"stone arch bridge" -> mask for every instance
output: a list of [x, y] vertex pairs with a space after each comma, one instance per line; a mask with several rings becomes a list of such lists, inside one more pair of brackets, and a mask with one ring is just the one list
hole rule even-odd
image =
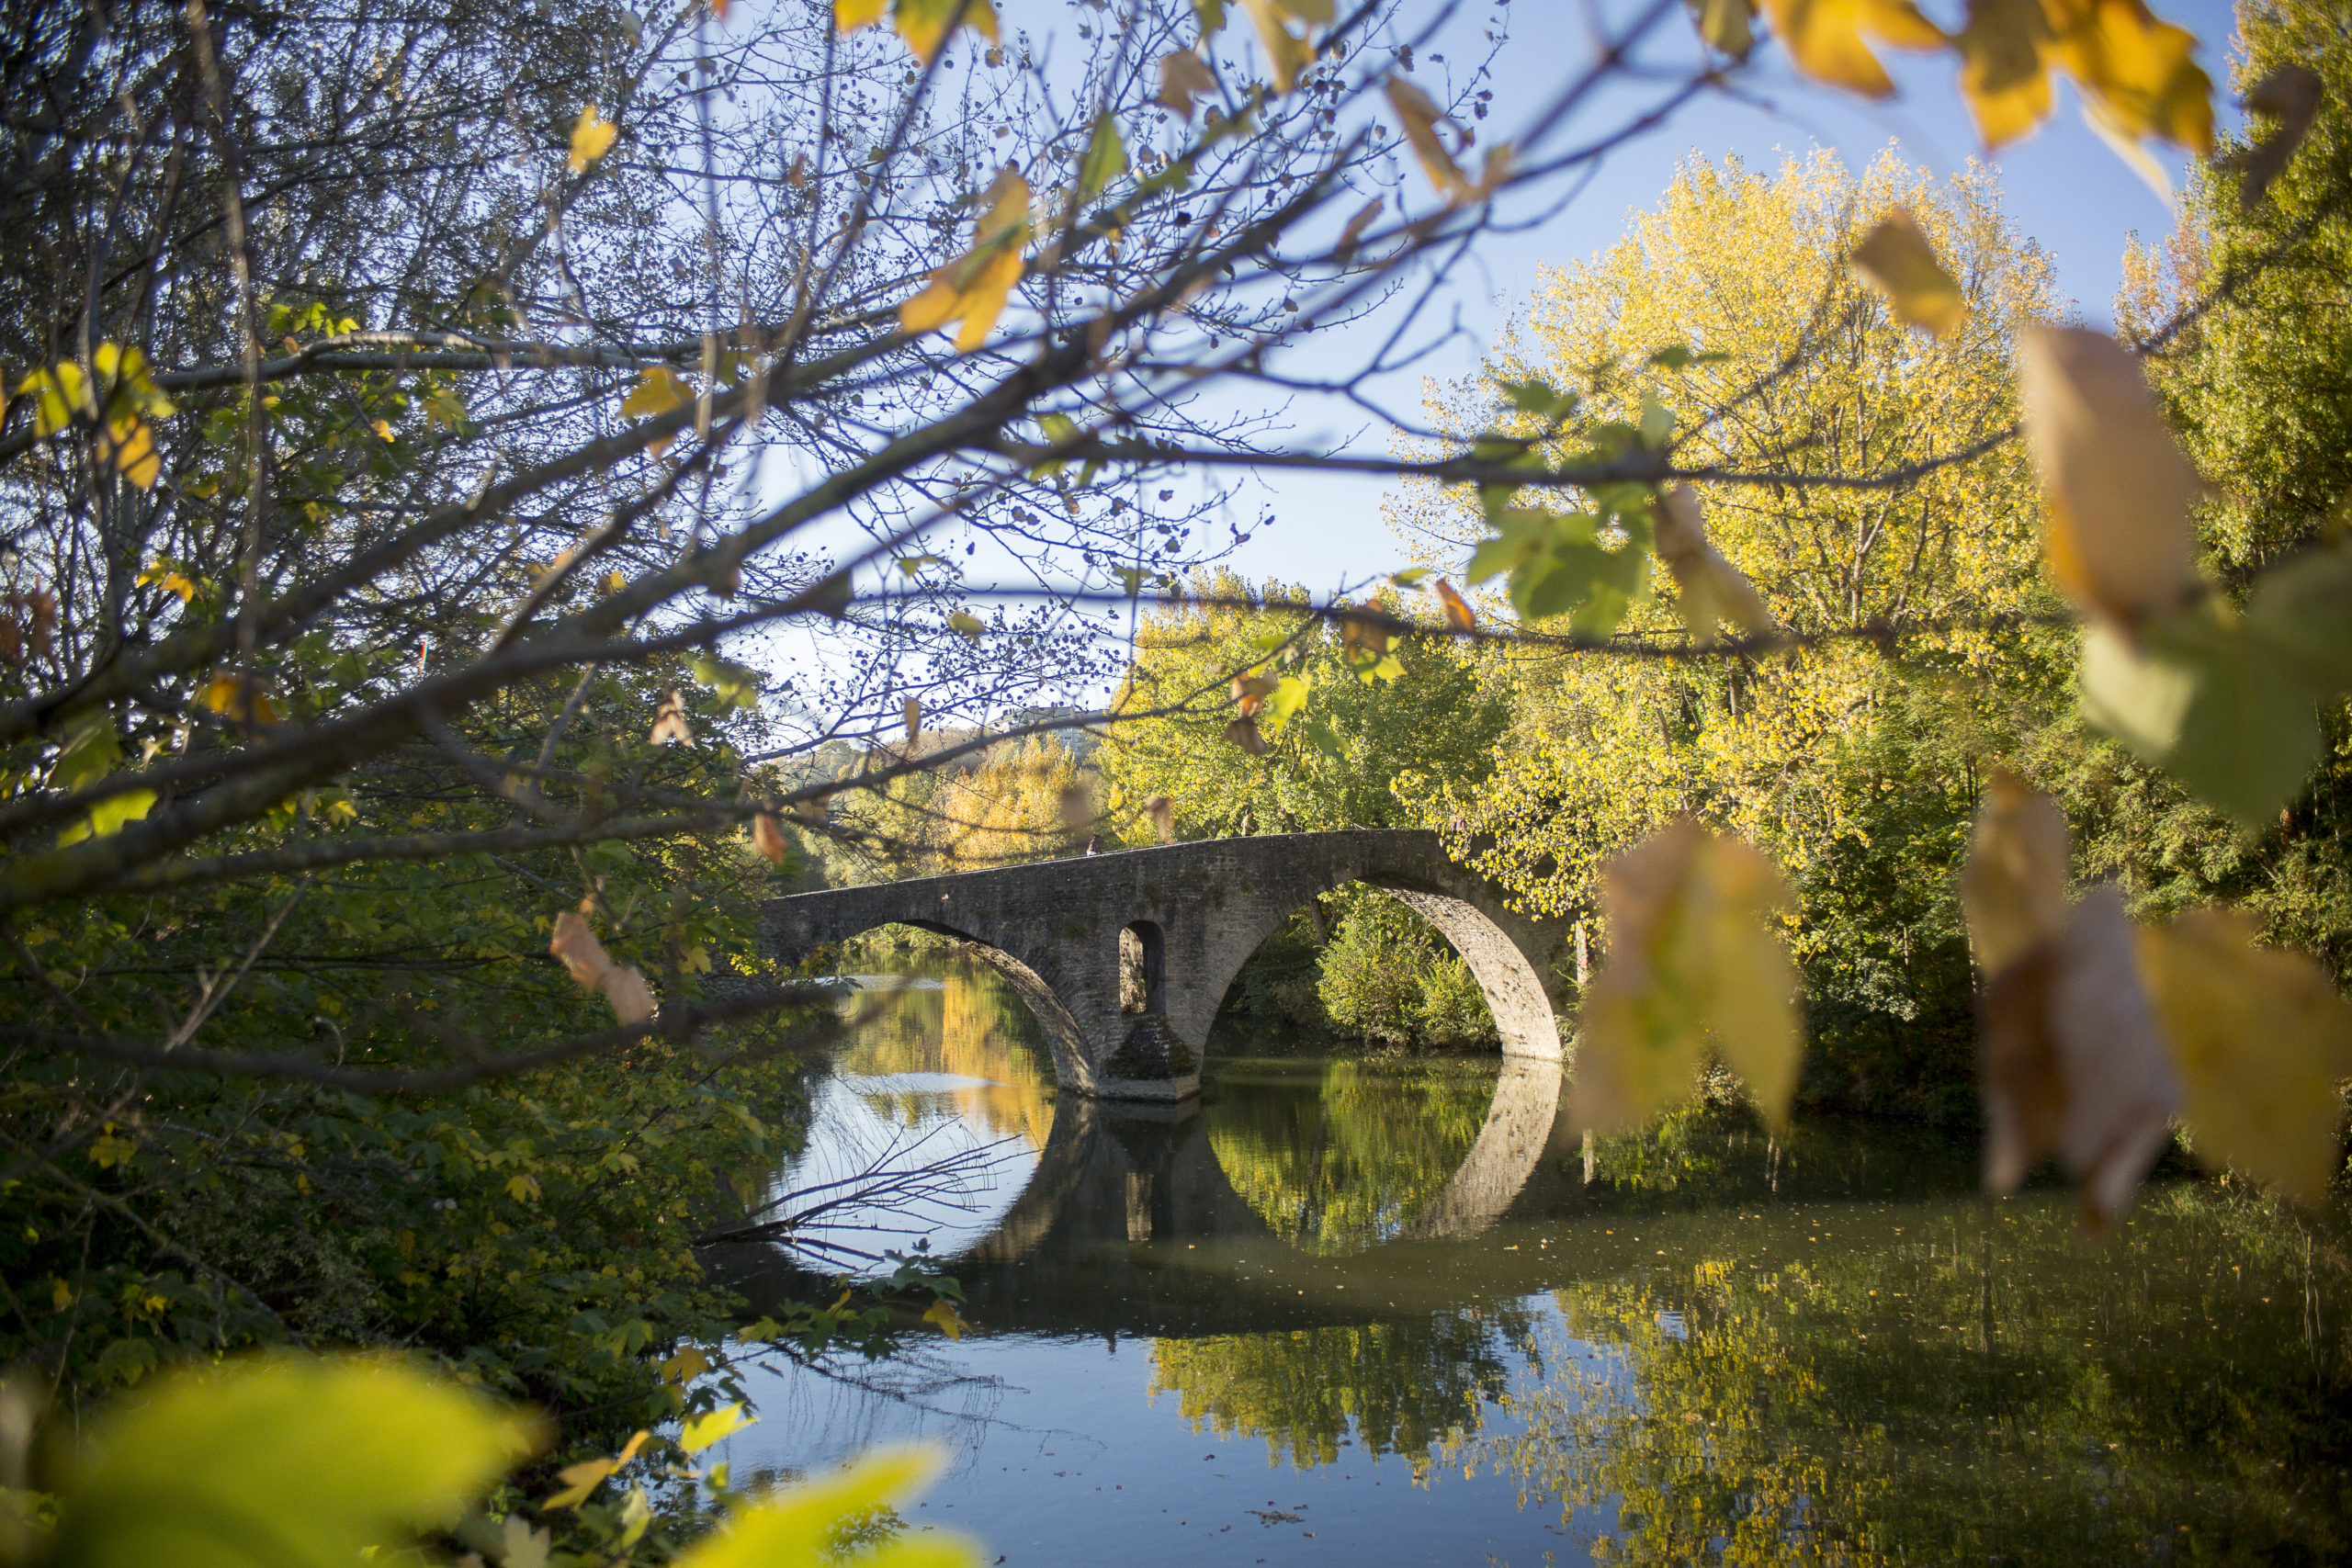
[[1002, 973], [1043, 1025], [1061, 1089], [1102, 1099], [1176, 1101], [1196, 1095], [1210, 1024], [1245, 960], [1295, 912], [1317, 895], [1353, 882], [1379, 887], [1432, 922], [1464, 959], [1484, 990], [1506, 1055], [1557, 1061], [1562, 1054], [1554, 1004], [1566, 929], [1513, 913], [1498, 886], [1448, 861], [1435, 833], [1420, 830], [1358, 830], [1201, 840], [791, 896], [768, 902], [763, 916], [763, 946], [770, 956], [791, 960], [887, 924], [904, 923], [972, 942], [979, 958]]

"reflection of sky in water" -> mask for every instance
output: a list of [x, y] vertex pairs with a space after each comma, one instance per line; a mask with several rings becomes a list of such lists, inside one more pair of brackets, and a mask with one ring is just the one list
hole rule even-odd
[[776, 1177], [771, 1196], [797, 1192], [807, 1196], [781, 1206], [789, 1213], [831, 1190], [855, 1192], [861, 1173], [953, 1160], [960, 1166], [938, 1191], [894, 1202], [851, 1201], [798, 1232], [806, 1262], [855, 1278], [890, 1272], [891, 1264], [857, 1255], [915, 1251], [918, 1240], [927, 1239], [933, 1257], [952, 1257], [988, 1236], [1019, 1195], [1037, 1165], [1037, 1148], [1017, 1134], [999, 1134], [980, 1110], [1000, 1083], [961, 1075], [939, 1073], [863, 1074], [834, 1070], [813, 1093], [808, 1145]]
[[[1476, 1462], [1469, 1478], [1443, 1445], [1429, 1455], [1371, 1451], [1353, 1433], [1341, 1438], [1332, 1462], [1299, 1467], [1271, 1460], [1264, 1438], [1186, 1419], [1159, 1381], [1153, 1342], [1016, 1334], [927, 1344], [908, 1361], [831, 1368], [832, 1377], [784, 1363], [746, 1380], [763, 1420], [716, 1449], [740, 1479], [825, 1468], [870, 1443], [925, 1438], [948, 1448], [953, 1466], [909, 1514], [914, 1525], [970, 1533], [1006, 1568], [1115, 1562], [1125, 1568], [1229, 1563], [1519, 1564], [1584, 1562], [1614, 1508], [1521, 1505], [1519, 1481], [1503, 1468]], [[1487, 1337], [1506, 1373], [1502, 1389], [1464, 1414], [1466, 1427], [1494, 1441], [1520, 1429], [1509, 1401], [1574, 1380], [1622, 1395], [1630, 1373], [1619, 1349], [1572, 1339], [1544, 1296], [1512, 1303], [1529, 1327], [1515, 1345], [1498, 1331]]]

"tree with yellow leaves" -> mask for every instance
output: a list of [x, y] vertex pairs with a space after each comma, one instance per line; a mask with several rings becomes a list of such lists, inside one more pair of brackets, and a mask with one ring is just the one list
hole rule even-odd
[[[1483, 380], [1442, 393], [1431, 412], [1456, 430], [1486, 420], [1497, 381], [1577, 386], [1592, 418], [1672, 423], [1682, 468], [1786, 476], [1770, 487], [1702, 479], [1690, 485], [1699, 540], [1753, 588], [1771, 632], [1804, 640], [1777, 657], [1697, 660], [1515, 649], [1487, 658], [1488, 680], [1514, 694], [1519, 728], [1489, 781], [1442, 798], [1454, 842], [1545, 910], [1576, 919], [1592, 912], [1603, 859], [1685, 812], [1723, 823], [1796, 871], [1804, 917], [1798, 944], [1836, 1041], [1849, 1034], [1937, 1057], [1945, 1097], [1967, 1074], [1967, 971], [1950, 896], [1936, 891], [1971, 805], [1920, 750], [1962, 728], [2000, 724], [2001, 692], [2050, 678], [2050, 639], [2018, 624], [2057, 606], [2038, 575], [2033, 477], [2014, 447], [1955, 464], [2018, 417], [2011, 364], [2018, 332], [2057, 310], [2050, 262], [2003, 219], [1990, 175], [1976, 168], [1941, 185], [1886, 156], [1858, 176], [1826, 153], [1769, 173], [1694, 160], [1627, 237], [1591, 262], [1548, 272], [1516, 336]], [[1884, 217], [1901, 210], [1948, 263], [1961, 309], [1940, 338], [1915, 330], [1845, 260]], [[1450, 565], [1487, 532], [1475, 495], [1408, 487], [1391, 514], [1430, 563]], [[1646, 601], [1625, 605], [1623, 631], [1669, 639], [1685, 626], [1692, 590], [1665, 572]], [[1874, 1077], [1882, 1101], [1896, 1075], [1848, 1063], [1841, 1088]], [[1894, 672], [1876, 647], [1901, 638], [1908, 674]], [[1534, 626], [1575, 626], [1575, 614], [1534, 616]], [[1510, 613], [1503, 594], [1487, 592], [1489, 613]]]

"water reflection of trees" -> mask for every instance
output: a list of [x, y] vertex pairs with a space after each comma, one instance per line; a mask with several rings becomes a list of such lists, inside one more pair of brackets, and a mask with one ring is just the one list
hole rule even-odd
[[861, 1097], [878, 1115], [900, 1126], [913, 1127], [959, 1112], [996, 1137], [1020, 1136], [1035, 1148], [1045, 1144], [1053, 1118], [1054, 1085], [1034, 1020], [1010, 987], [995, 972], [967, 957], [933, 957], [922, 968], [938, 986], [862, 993], [855, 1002], [858, 1024], [852, 1044], [837, 1059], [840, 1071], [859, 1077], [881, 1077], [914, 1074], [947, 1075], [978, 1081], [943, 1090], [876, 1086], [861, 1090]]
[[1432, 1453], [1461, 1445], [1479, 1428], [1482, 1404], [1500, 1397], [1509, 1376], [1512, 1349], [1532, 1354], [1534, 1324], [1527, 1312], [1507, 1306], [1498, 1311], [1457, 1310], [1408, 1321], [1261, 1334], [1154, 1341], [1151, 1397], [1177, 1393], [1180, 1411], [1195, 1431], [1264, 1439], [1272, 1464], [1286, 1457], [1298, 1469], [1335, 1463], [1346, 1438], [1372, 1453], [1398, 1453], [1422, 1462]]
[[1223, 1080], [1234, 1089], [1208, 1108], [1207, 1131], [1213, 1151], [1232, 1187], [1277, 1235], [1309, 1251], [1326, 1255], [1360, 1249], [1387, 1238], [1442, 1189], [1468, 1155], [1494, 1099], [1495, 1075], [1490, 1064], [1445, 1063], [1413, 1066], [1341, 1061], [1305, 1076], [1227, 1074]]
[[[1524, 1429], [1470, 1436], [1445, 1457], [1505, 1471], [1565, 1507], [1617, 1500], [1622, 1515], [1607, 1556], [1634, 1562], [2338, 1561], [2352, 1545], [2352, 1508], [2342, 1485], [2352, 1448], [2352, 1363], [2344, 1329], [2325, 1330], [2318, 1303], [2344, 1297], [2345, 1261], [2286, 1214], [2230, 1192], [2184, 1182], [2152, 1194], [2123, 1237], [2097, 1251], [2081, 1247], [2071, 1209], [2054, 1201], [1939, 1215], [1909, 1236], [1775, 1270], [1723, 1259], [1691, 1270], [1581, 1284], [1558, 1292], [1558, 1336], [1617, 1348], [1630, 1379], [1557, 1377], [1515, 1392], [1509, 1404]], [[1555, 1368], [1579, 1365], [1555, 1346]]]

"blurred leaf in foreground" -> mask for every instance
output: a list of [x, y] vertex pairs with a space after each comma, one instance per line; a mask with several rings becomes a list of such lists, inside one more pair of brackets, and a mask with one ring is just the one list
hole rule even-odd
[[1785, 1122], [1801, 1054], [1794, 968], [1775, 929], [1775, 911], [1790, 904], [1789, 891], [1773, 863], [1749, 845], [1711, 833], [1686, 818], [1610, 863], [1601, 872], [1601, 899], [1608, 926], [1608, 961], [1587, 992], [1575, 1068], [1574, 1114], [1579, 1124], [1600, 1132], [1633, 1128], [1690, 1095], [1709, 1040], [1746, 1082], [1769, 1123]]
[[2337, 996], [2327, 974], [2308, 957], [2255, 946], [2252, 919], [2236, 912], [2200, 908], [2137, 932], [2138, 959], [2182, 1083], [2193, 1151], [2210, 1168], [2234, 1168], [2310, 1205], [2323, 1202], [2330, 1178], [2343, 1162], [2338, 1137], [2344, 1109], [2335, 1084], [2352, 1074], [2352, 1006]]
[[170, 1375], [150, 1394], [103, 1417], [64, 1472], [61, 1521], [50, 1561], [80, 1568], [250, 1568], [258, 1562], [291, 1568], [346, 1568], [370, 1551], [396, 1552], [419, 1535], [451, 1526], [497, 1478], [538, 1446], [542, 1433], [537, 1421], [387, 1358], [278, 1356]]

